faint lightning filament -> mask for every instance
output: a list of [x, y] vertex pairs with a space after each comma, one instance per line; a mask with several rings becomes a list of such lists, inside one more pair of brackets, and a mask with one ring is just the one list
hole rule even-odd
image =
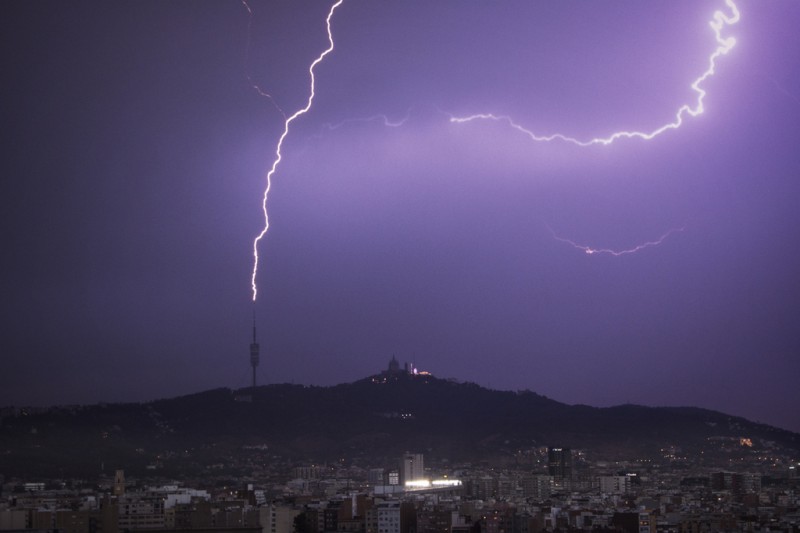
[[310, 110], [315, 94], [315, 77], [314, 68], [335, 48], [331, 28], [331, 19], [336, 9], [342, 4], [343, 0], [338, 0], [330, 9], [326, 18], [326, 26], [329, 45], [311, 64], [308, 69], [310, 77], [310, 93], [306, 105], [287, 118], [284, 123], [284, 129], [277, 144], [273, 163], [266, 177], [266, 187], [263, 195], [262, 208], [265, 223], [263, 229], [254, 240], [253, 247], [254, 264], [251, 278], [252, 298], [255, 302], [257, 295], [256, 277], [259, 263], [258, 245], [260, 241], [266, 234], [269, 228], [269, 220], [267, 208], [267, 202], [271, 184], [271, 180], [282, 158], [281, 149], [284, 141], [288, 134], [290, 125], [293, 121]]
[[465, 117], [450, 116], [450, 123], [464, 123], [480, 120], [489, 120], [502, 122], [528, 136], [531, 140], [539, 142], [559, 140], [584, 147], [597, 144], [608, 145], [621, 138], [637, 138], [649, 140], [669, 130], [680, 128], [687, 115], [693, 117], [700, 115], [704, 112], [704, 99], [707, 92], [700, 86], [704, 81], [715, 74], [717, 60], [720, 56], [725, 55], [735, 46], [736, 41], [734, 37], [722, 38], [722, 32], [723, 28], [737, 23], [740, 19], [739, 10], [732, 0], [724, 0], [732, 14], [728, 15], [718, 10], [714, 12], [710, 25], [714, 33], [717, 46], [713, 53], [709, 56], [708, 66], [705, 71], [691, 83], [691, 89], [698, 95], [693, 107], [686, 103], [678, 109], [673, 120], [649, 132], [637, 131], [621, 131], [615, 132], [605, 137], [598, 137], [587, 140], [582, 140], [559, 133], [547, 135], [538, 135], [532, 131], [516, 123], [508, 116], [500, 116], [489, 113], [476, 114]]
[[579, 250], [589, 255], [598, 254], [607, 254], [615, 256], [619, 256], [636, 253], [646, 248], [659, 245], [672, 234], [676, 232], [683, 232], [685, 227], [671, 229], [662, 235], [657, 239], [653, 241], [647, 241], [628, 249], [616, 250], [605, 248], [594, 248], [579, 244], [569, 239], [558, 236], [548, 224], [548, 229], [555, 240], [566, 243]]
[[341, 121], [335, 124], [325, 123], [322, 128], [328, 131], [334, 131], [346, 125], [354, 123], [381, 122], [385, 128], [398, 128], [403, 126], [410, 118], [410, 109], [403, 118], [398, 121], [392, 121], [386, 114], [378, 114], [367, 117], [359, 118], [349, 118]]

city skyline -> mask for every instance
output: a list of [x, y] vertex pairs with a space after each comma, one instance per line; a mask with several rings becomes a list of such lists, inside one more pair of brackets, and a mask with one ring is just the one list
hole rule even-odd
[[[800, 79], [789, 51], [797, 49], [800, 5], [739, 0], [736, 23], [731, 1], [564, 3], [555, 5], [344, 1], [325, 25], [334, 2], [272, 3], [248, 1], [223, 3], [109, 5], [10, 2], [3, 5], [3, 59], [9, 81], [2, 90], [6, 140], [3, 159], [4, 303], [0, 405], [41, 405], [150, 400], [216, 388], [288, 382], [321, 385], [344, 383], [378, 372], [393, 355], [431, 373], [500, 390], [531, 390], [566, 404], [699, 406], [799, 432], [800, 319], [800, 247], [798, 232]], [[329, 46], [332, 50], [314, 68], [314, 104], [292, 122], [270, 185], [270, 229], [259, 242], [258, 299], [252, 301], [253, 241], [263, 226], [262, 197], [286, 121], [310, 101], [309, 67]], [[618, 131], [655, 132], [700, 97], [692, 82], [709, 69], [709, 56], [730, 37], [737, 43], [716, 58], [714, 74], [702, 79], [702, 114], [683, 113], [680, 126], [649, 138], [619, 138], [609, 145], [566, 142], [607, 137]]]

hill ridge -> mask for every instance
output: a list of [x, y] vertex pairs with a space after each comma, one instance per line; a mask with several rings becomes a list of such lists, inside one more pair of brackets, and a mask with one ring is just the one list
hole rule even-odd
[[200, 468], [223, 452], [233, 455], [244, 446], [267, 446], [272, 454], [290, 459], [329, 460], [340, 457], [356, 457], [367, 462], [379, 456], [398, 456], [406, 450], [423, 450], [429, 455], [455, 460], [510, 458], [521, 450], [556, 445], [588, 450], [597, 457], [612, 459], [645, 457], [657, 461], [666, 447], [691, 456], [722, 459], [749, 455], [760, 449], [795, 457], [800, 456], [800, 434], [711, 410], [694, 407], [651, 407], [629, 404], [610, 407], [565, 404], [529, 390], [497, 391], [469, 382], [460, 383], [427, 375], [390, 374], [385, 372], [347, 383], [329, 386], [275, 384], [243, 389], [217, 388], [177, 397], [140, 403], [102, 404], [50, 410], [41, 414], [3, 417], [0, 433], [0, 471], [11, 472], [53, 469], [64, 471], [97, 469], [97, 456], [133, 471], [146, 469], [179, 450], [215, 450], [205, 454], [197, 452], [193, 462]]

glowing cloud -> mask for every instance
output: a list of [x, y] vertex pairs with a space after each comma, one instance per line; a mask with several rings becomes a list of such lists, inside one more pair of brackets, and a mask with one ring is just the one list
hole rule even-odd
[[598, 144], [608, 145], [619, 139], [626, 138], [637, 138], [649, 140], [669, 130], [676, 129], [682, 125], [686, 115], [694, 117], [704, 112], [703, 101], [707, 92], [700, 86], [706, 79], [714, 75], [716, 68], [716, 62], [719, 57], [728, 53], [735, 46], [736, 41], [733, 37], [723, 38], [722, 33], [723, 28], [737, 23], [741, 17], [737, 7], [732, 0], [724, 0], [730, 11], [730, 16], [718, 10], [713, 15], [710, 25], [714, 33], [717, 47], [709, 57], [707, 69], [691, 83], [691, 88], [698, 95], [694, 105], [686, 104], [682, 105], [676, 113], [673, 120], [649, 132], [637, 131], [621, 131], [615, 132], [605, 137], [598, 137], [587, 140], [582, 140], [559, 133], [544, 135], [537, 134], [521, 125], [516, 123], [508, 116], [500, 116], [489, 113], [484, 113], [463, 117], [450, 116], [450, 123], [466, 123], [481, 120], [489, 120], [502, 122], [530, 137], [533, 142], [554, 141], [558, 140], [585, 147]]

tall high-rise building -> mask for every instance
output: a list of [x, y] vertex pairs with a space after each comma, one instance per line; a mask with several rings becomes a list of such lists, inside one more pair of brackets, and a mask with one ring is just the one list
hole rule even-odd
[[424, 467], [423, 454], [416, 454], [406, 452], [401, 459], [399, 471], [400, 473], [400, 484], [404, 485], [409, 481], [420, 480], [424, 478]]
[[125, 494], [125, 481], [124, 470], [119, 469], [115, 471], [114, 483], [114, 487], [113, 491], [115, 496], [120, 496]]
[[548, 450], [548, 474], [557, 479], [572, 479], [573, 475], [573, 466], [571, 448], [551, 447]]
[[250, 363], [252, 367], [252, 385], [253, 393], [255, 393], [256, 383], [256, 369], [259, 363], [260, 357], [260, 347], [256, 338], [256, 334], [255, 313], [254, 311], [253, 318], [253, 341], [250, 345]]

